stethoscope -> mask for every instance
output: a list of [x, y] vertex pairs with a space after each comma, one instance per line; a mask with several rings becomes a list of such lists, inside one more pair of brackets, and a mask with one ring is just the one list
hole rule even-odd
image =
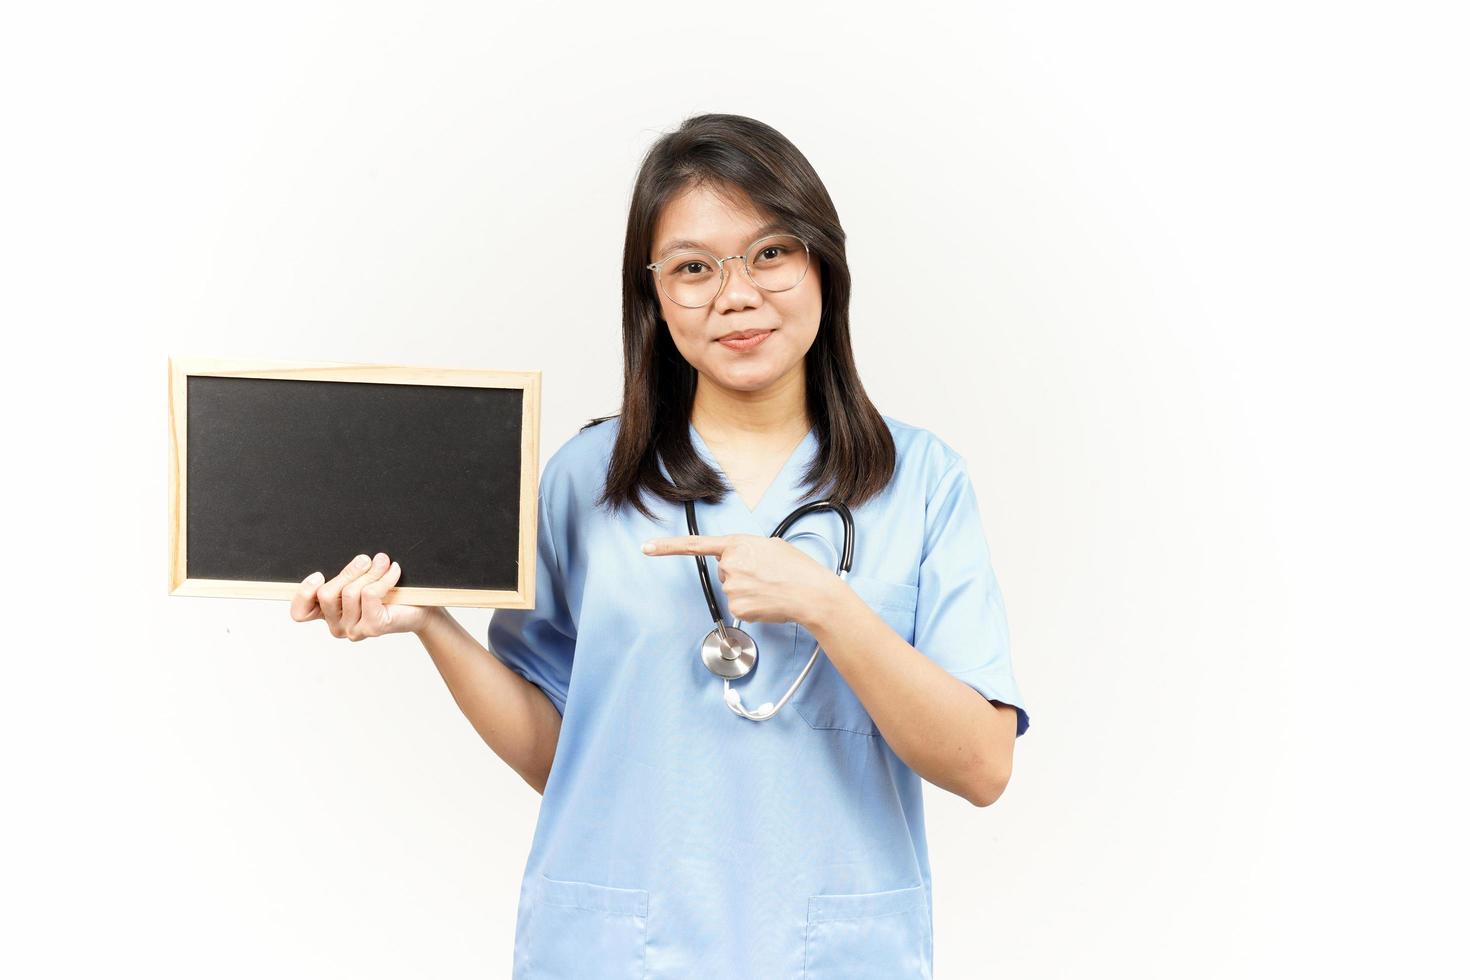
[[[705, 636], [700, 646], [701, 659], [710, 671], [724, 680], [726, 705], [736, 714], [753, 721], [767, 720], [784, 706], [807, 677], [821, 651], [820, 644], [815, 645], [810, 658], [793, 684], [776, 703], [765, 702], [752, 712], [742, 706], [739, 691], [731, 687], [730, 680], [743, 677], [755, 667], [758, 654], [756, 642], [747, 632], [735, 626], [727, 627], [719, 610], [704, 555], [695, 555], [703, 590], [715, 628]], [[844, 527], [843, 548], [836, 571], [839, 578], [845, 579], [851, 566], [853, 554], [854, 525], [850, 510], [840, 501], [830, 498], [806, 504], [792, 511], [770, 535], [779, 538], [801, 517], [820, 509], [832, 509], [841, 516]], [[685, 504], [687, 525], [690, 535], [698, 534], [693, 500], [686, 500]]]

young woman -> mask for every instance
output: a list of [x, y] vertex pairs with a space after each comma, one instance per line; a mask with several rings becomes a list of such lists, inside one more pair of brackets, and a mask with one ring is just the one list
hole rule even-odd
[[[802, 153], [771, 127], [738, 115], [693, 116], [651, 148], [638, 175], [625, 239], [622, 413], [587, 424], [548, 460], [540, 481], [536, 609], [494, 611], [485, 649], [443, 609], [381, 604], [400, 572], [385, 554], [361, 557], [330, 582], [308, 577], [293, 607], [294, 619], [325, 618], [334, 635], [353, 639], [411, 630], [421, 638], [462, 710], [493, 750], [544, 796], [521, 888], [514, 961], [516, 977], [929, 977], [932, 971], [931, 877], [924, 826], [921, 779], [985, 807], [1005, 789], [1016, 739], [1030, 724], [1012, 671], [1006, 618], [965, 461], [931, 432], [880, 414], [864, 393], [850, 345], [845, 234], [824, 186]], [[828, 505], [801, 515], [780, 538], [772, 533], [795, 508], [820, 499], [846, 504], [854, 531], [847, 575], [836, 574], [845, 554], [843, 513]], [[822, 652], [788, 698], [818, 644]]]

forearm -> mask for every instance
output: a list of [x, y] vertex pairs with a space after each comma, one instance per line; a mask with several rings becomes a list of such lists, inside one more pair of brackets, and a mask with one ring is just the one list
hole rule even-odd
[[813, 615], [805, 625], [862, 703], [892, 750], [921, 777], [978, 805], [986, 805], [999, 796], [1009, 779], [1014, 745], [1014, 709], [1000, 709], [903, 639], [844, 582], [836, 581], [830, 592], [812, 603]]
[[559, 736], [561, 715], [542, 690], [507, 667], [479, 642], [446, 609], [438, 607], [418, 635], [465, 717], [490, 748], [539, 793], [544, 792]]

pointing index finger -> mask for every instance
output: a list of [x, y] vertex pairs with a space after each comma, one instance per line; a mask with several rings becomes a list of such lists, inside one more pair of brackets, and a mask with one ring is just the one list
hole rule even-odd
[[685, 535], [652, 539], [644, 543], [643, 550], [645, 554], [658, 556], [667, 555], [711, 555], [719, 557], [730, 541], [726, 535]]

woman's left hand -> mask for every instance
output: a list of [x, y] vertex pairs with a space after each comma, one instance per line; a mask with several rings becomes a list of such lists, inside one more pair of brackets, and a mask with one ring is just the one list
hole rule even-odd
[[731, 616], [740, 621], [793, 622], [808, 625], [832, 599], [843, 582], [832, 570], [782, 538], [744, 534], [688, 535], [652, 539], [643, 545], [644, 553], [653, 556], [684, 555], [708, 555], [716, 557], [719, 576]]

